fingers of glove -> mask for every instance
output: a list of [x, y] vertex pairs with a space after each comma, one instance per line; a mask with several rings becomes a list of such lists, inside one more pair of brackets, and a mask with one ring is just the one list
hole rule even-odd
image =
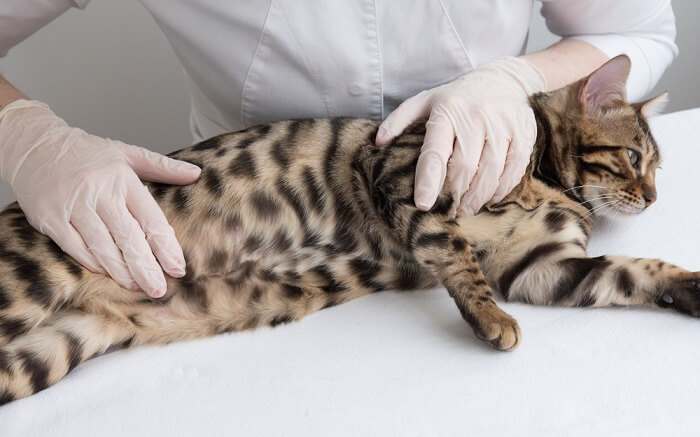
[[141, 180], [148, 181], [182, 185], [191, 183], [197, 180], [202, 170], [198, 166], [182, 161], [176, 160], [143, 148], [114, 141], [125, 154], [130, 165]]
[[513, 133], [513, 135], [507, 155], [504, 169], [499, 181], [499, 186], [491, 200], [494, 202], [499, 202], [505, 198], [520, 182], [526, 170], [529, 163], [537, 132], [537, 127], [532, 112], [529, 108], [521, 116], [521, 129]]
[[422, 210], [429, 210], [434, 204], [441, 190], [445, 180], [447, 168], [447, 163], [452, 153], [454, 146], [454, 130], [451, 123], [447, 117], [441, 113], [434, 113], [426, 124], [426, 133], [420, 155], [417, 163], [414, 193], [414, 200], [417, 207]]
[[482, 206], [492, 198], [498, 187], [498, 182], [504, 168], [509, 143], [508, 139], [499, 137], [490, 127], [487, 127], [487, 136], [479, 163], [477, 171], [467, 191], [462, 197], [459, 210], [462, 214], [474, 215], [480, 210]]
[[121, 252], [117, 246], [108, 229], [101, 219], [94, 210], [86, 210], [72, 216], [71, 223], [76, 230], [80, 235], [92, 254], [99, 263], [115, 281], [119, 283], [122, 287], [133, 290], [138, 290], [138, 285], [135, 281], [124, 260]]
[[86, 245], [81, 236], [70, 223], [56, 224], [48, 224], [42, 231], [54, 241], [62, 250], [73, 258], [86, 268], [95, 273], [108, 274]]
[[137, 284], [151, 297], [157, 298], [165, 294], [167, 286], [163, 272], [154, 255], [139, 224], [124, 204], [109, 203], [98, 205], [97, 213], [109, 230], [116, 244], [121, 251], [124, 261]]
[[181, 277], [185, 275], [185, 261], [182, 249], [176, 238], [173, 228], [169, 224], [161, 208], [144, 185], [140, 181], [135, 180], [127, 195], [127, 207], [139, 224], [153, 253], [164, 270], [172, 277]]
[[464, 126], [459, 130], [464, 134], [458, 134], [458, 138], [455, 141], [455, 146], [447, 171], [447, 177], [451, 185], [453, 197], [460, 200], [470, 186], [473, 180], [478, 168], [485, 142], [485, 132], [483, 123], [473, 123], [472, 125]]
[[428, 92], [422, 92], [415, 96], [408, 99], [399, 105], [380, 125], [376, 136], [375, 143], [379, 148], [387, 145], [407, 127], [417, 119], [427, 117], [430, 112], [430, 107], [428, 101]]

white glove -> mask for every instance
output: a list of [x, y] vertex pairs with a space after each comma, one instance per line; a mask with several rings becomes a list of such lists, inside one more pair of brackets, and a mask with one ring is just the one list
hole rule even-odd
[[202, 171], [197, 166], [168, 158], [145, 149], [90, 135], [79, 129], [70, 127], [44, 104], [36, 101], [18, 100], [5, 107], [0, 113], [0, 177], [10, 184], [31, 225], [54, 240], [63, 250], [93, 272], [107, 273], [124, 287], [136, 290], [143, 289], [150, 297], [159, 297], [166, 293], [166, 281], [158, 261], [169, 275], [179, 278], [185, 274], [185, 262], [182, 250], [161, 209], [139, 179], [178, 184], [193, 183]]
[[455, 199], [459, 201], [459, 213], [474, 215], [488, 202], [499, 202], [519, 183], [527, 167], [537, 131], [534, 115], [528, 104], [528, 96], [545, 89], [545, 78], [532, 64], [519, 58], [504, 57], [485, 64], [451, 82], [430, 90], [424, 91], [402, 103], [380, 126], [376, 140], [377, 146], [384, 146], [417, 119], [429, 117], [426, 127], [426, 134], [417, 165], [414, 194], [414, 200], [418, 209], [427, 210], [433, 206], [447, 176]]

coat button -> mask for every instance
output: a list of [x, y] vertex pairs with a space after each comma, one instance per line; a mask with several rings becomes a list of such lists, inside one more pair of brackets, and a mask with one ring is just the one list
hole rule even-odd
[[348, 87], [348, 91], [350, 95], [354, 96], [358, 96], [362, 93], [362, 89], [360, 85], [356, 84], [350, 84]]

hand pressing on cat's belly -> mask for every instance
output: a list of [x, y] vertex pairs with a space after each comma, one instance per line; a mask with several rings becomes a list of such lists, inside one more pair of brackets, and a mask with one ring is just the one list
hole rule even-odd
[[0, 175], [11, 185], [30, 224], [56, 242], [60, 248], [93, 272], [107, 274], [124, 287], [136, 291], [143, 290], [151, 297], [159, 298], [167, 292], [163, 268], [172, 278], [185, 275], [185, 262], [181, 248], [163, 212], [140, 180], [185, 184], [195, 182], [201, 171], [196, 166], [171, 159], [138, 147], [90, 135], [79, 129], [70, 127], [44, 104], [36, 101], [17, 100], [0, 111]]
[[454, 199], [459, 199], [459, 212], [473, 216], [488, 201], [500, 202], [520, 181], [528, 164], [537, 131], [534, 114], [528, 104], [528, 96], [545, 89], [545, 80], [541, 73], [528, 62], [519, 58], [507, 57], [488, 63], [450, 83], [420, 93], [401, 104], [380, 126], [376, 142], [378, 146], [384, 146], [418, 118], [428, 118], [425, 138], [417, 165], [414, 199], [417, 207], [426, 211], [433, 206], [446, 178], [451, 183]]

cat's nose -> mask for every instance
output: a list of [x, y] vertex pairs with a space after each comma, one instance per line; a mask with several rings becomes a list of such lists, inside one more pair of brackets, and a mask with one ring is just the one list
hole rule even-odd
[[656, 191], [655, 189], [652, 185], [644, 184], [642, 186], [643, 195], [645, 202], [645, 206], [648, 207], [655, 202], [657, 196], [656, 195]]
[[645, 206], [648, 207], [655, 202], [656, 198], [655, 194], [644, 193]]

